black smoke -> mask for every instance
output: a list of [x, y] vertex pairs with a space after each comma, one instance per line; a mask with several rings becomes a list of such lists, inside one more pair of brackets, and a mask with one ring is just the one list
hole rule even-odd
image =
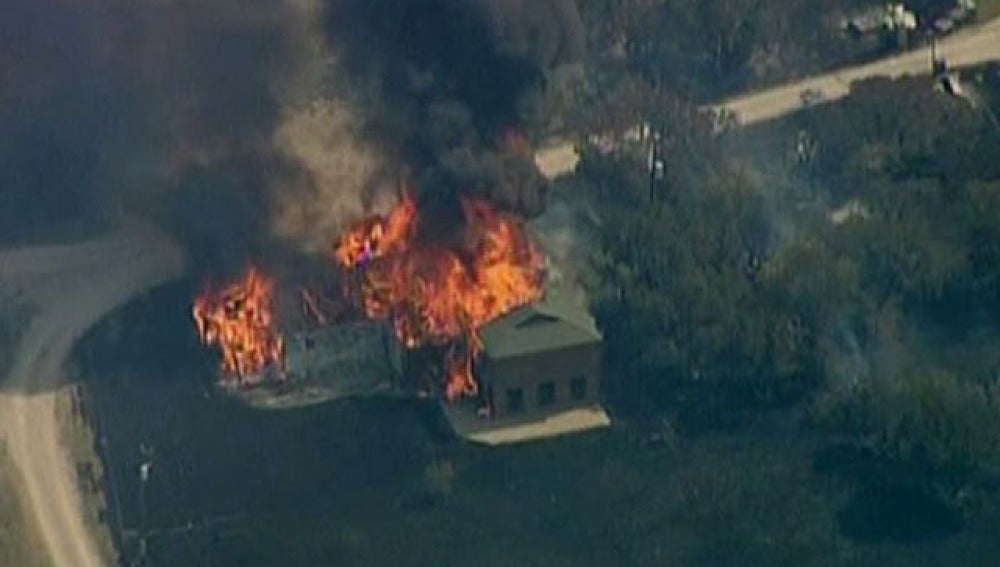
[[102, 117], [112, 112], [107, 101], [110, 70], [93, 52], [91, 37], [74, 22], [89, 26], [87, 15], [75, 5], [15, 0], [6, 4], [0, 22], [0, 135], [0, 239], [13, 237], [53, 218], [69, 217], [72, 213], [90, 210], [98, 140], [107, 135], [110, 125]]
[[296, 47], [299, 17], [287, 3], [264, 0], [223, 0], [156, 2], [121, 0], [7, 0], [0, 23], [0, 240], [38, 231], [38, 227], [85, 221], [112, 224], [124, 216], [149, 218], [171, 229], [188, 246], [198, 271], [214, 266], [228, 270], [216, 260], [230, 257], [235, 265], [258, 253], [267, 215], [264, 180], [284, 172], [279, 160], [272, 155], [267, 143], [279, 106], [274, 87], [300, 64]]
[[541, 211], [545, 185], [526, 148], [503, 141], [519, 126], [530, 93], [545, 88], [549, 72], [559, 65], [577, 62], [583, 53], [581, 22], [573, 0], [330, 0], [328, 38], [349, 79], [364, 86], [369, 97], [364, 107], [371, 134], [413, 169], [412, 179], [422, 213], [446, 225], [457, 209], [456, 195], [471, 194], [484, 196], [508, 208], [528, 215]]
[[[457, 193], [472, 192], [488, 196], [515, 210], [538, 211], [543, 185], [526, 152], [500, 151], [505, 131], [518, 123], [526, 93], [544, 87], [550, 68], [579, 58], [582, 36], [574, 2], [558, 0], [6, 0], [0, 20], [0, 238], [7, 241], [42, 227], [88, 219], [111, 224], [125, 217], [144, 217], [170, 229], [186, 246], [196, 274], [229, 273], [286, 246], [269, 237], [276, 194], [286, 185], [318, 183], [306, 168], [275, 148], [273, 138], [286, 109], [332, 95], [348, 99], [361, 110], [364, 136], [390, 162], [406, 166], [429, 209], [452, 207]], [[327, 66], [335, 69], [319, 88], [298, 86], [304, 69]], [[309, 43], [314, 39], [334, 53], [334, 62], [325, 61]]]

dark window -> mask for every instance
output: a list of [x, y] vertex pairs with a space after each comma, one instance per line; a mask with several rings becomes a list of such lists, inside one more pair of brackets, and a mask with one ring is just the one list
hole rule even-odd
[[587, 384], [585, 376], [577, 376], [572, 378], [570, 385], [570, 391], [571, 397], [575, 400], [584, 400], [587, 396]]
[[508, 413], [521, 413], [524, 409], [524, 400], [523, 391], [520, 387], [506, 390], [506, 408]]
[[556, 391], [554, 382], [545, 382], [538, 385], [537, 400], [537, 404], [541, 407], [550, 406], [555, 403], [556, 395]]

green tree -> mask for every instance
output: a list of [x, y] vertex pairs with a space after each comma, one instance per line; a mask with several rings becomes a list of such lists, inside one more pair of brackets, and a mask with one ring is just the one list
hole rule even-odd
[[[831, 287], [850, 279], [850, 270], [843, 267], [844, 276], [806, 281], [790, 273], [790, 255], [765, 265], [772, 229], [765, 202], [751, 178], [738, 170], [702, 174], [698, 183], [679, 182], [669, 200], [649, 207], [645, 168], [627, 155], [610, 156], [586, 155], [580, 172], [602, 205], [603, 217], [600, 249], [594, 261], [593, 293], [595, 314], [604, 331], [611, 374], [621, 379], [609, 385], [613, 395], [647, 409], [669, 405], [681, 395], [715, 405], [722, 398], [738, 407], [792, 400], [819, 382], [822, 370], [816, 347], [831, 312], [814, 304], [824, 300]], [[797, 252], [799, 258], [813, 253], [805, 247]], [[793, 294], [786, 288], [797, 286]]]
[[852, 388], [839, 390], [820, 399], [813, 412], [816, 423], [854, 438], [856, 443], [872, 451], [878, 462], [885, 465], [873, 470], [887, 478], [869, 480], [908, 485], [935, 494], [956, 505], [962, 505], [961, 496], [1000, 466], [1000, 401], [995, 380], [974, 381], [940, 369], [905, 371], [890, 375], [880, 375], [859, 383]]

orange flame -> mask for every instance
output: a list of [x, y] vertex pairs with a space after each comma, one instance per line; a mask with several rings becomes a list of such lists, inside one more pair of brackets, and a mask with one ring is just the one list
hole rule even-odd
[[400, 341], [410, 349], [429, 344], [449, 347], [444, 363], [446, 397], [451, 401], [462, 394], [473, 395], [478, 391], [472, 366], [482, 347], [477, 331], [482, 325], [519, 306], [539, 298], [542, 293], [542, 258], [515, 217], [499, 211], [487, 201], [464, 197], [461, 202], [466, 228], [464, 244], [457, 247], [417, 240], [418, 212], [412, 196], [404, 189], [397, 204], [387, 216], [374, 216], [361, 221], [341, 235], [334, 256], [340, 265], [361, 275], [361, 304], [368, 318], [390, 320]]
[[241, 278], [219, 290], [207, 288], [200, 293], [195, 300], [192, 311], [199, 336], [204, 344], [219, 348], [222, 358], [222, 371], [228, 375], [235, 374], [240, 381], [253, 381], [264, 370], [272, 364], [280, 365], [283, 355], [283, 341], [276, 329], [272, 309], [273, 284], [254, 267], [250, 266]]

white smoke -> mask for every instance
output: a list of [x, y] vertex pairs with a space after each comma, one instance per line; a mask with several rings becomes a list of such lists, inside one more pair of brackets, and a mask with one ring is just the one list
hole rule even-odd
[[567, 199], [550, 200], [545, 213], [530, 223], [532, 232], [536, 237], [546, 258], [546, 269], [547, 287], [576, 288], [581, 284], [580, 277], [596, 244], [600, 220], [597, 214], [583, 199], [571, 200]]
[[386, 197], [393, 195], [393, 183], [383, 156], [360, 135], [360, 124], [349, 104], [342, 100], [329, 98], [316, 101], [306, 107], [285, 112], [273, 136], [273, 145], [278, 153], [301, 168], [302, 174], [291, 180], [286, 180], [273, 190], [272, 229], [277, 237], [299, 244], [304, 252], [318, 252], [328, 249], [336, 236], [348, 222], [386, 206]]

